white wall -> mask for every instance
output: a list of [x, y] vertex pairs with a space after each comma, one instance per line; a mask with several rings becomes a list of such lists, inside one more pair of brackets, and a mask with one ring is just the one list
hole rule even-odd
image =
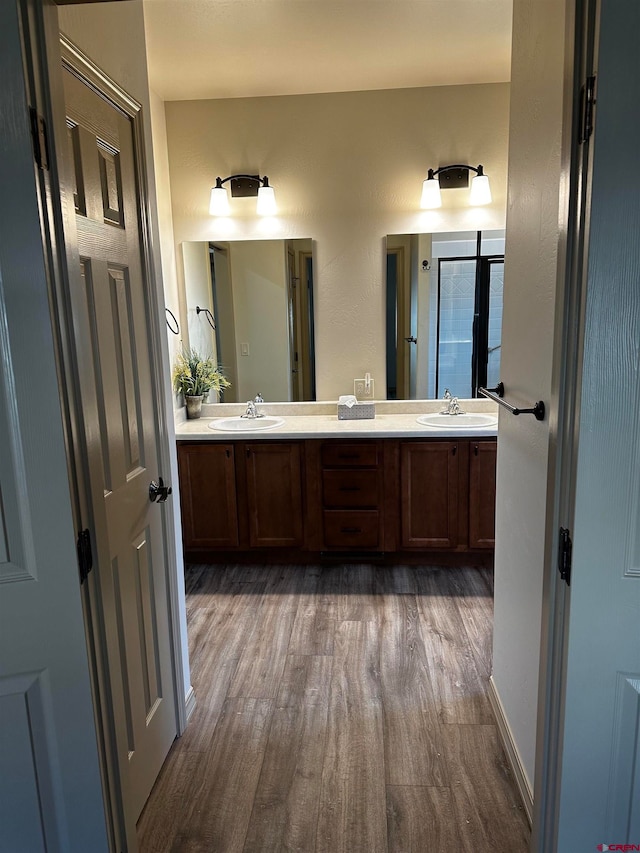
[[[377, 381], [378, 395], [385, 385], [384, 319], [385, 235], [391, 233], [411, 233], [505, 227], [509, 84], [491, 84], [296, 96], [165, 103], [175, 244], [188, 240], [217, 240], [312, 237], [315, 243], [317, 398], [330, 399], [352, 391], [354, 378], [368, 371]], [[457, 162], [483, 165], [491, 179], [494, 201], [488, 208], [468, 208], [464, 189], [444, 192], [444, 207], [438, 211], [419, 211], [421, 184], [428, 168]], [[247, 171], [267, 174], [276, 191], [280, 214], [268, 223], [254, 216], [254, 199], [232, 199], [234, 216], [223, 220], [208, 215], [209, 191], [216, 178]]]
[[[59, 8], [59, 29], [66, 35], [103, 70], [142, 105], [142, 112], [151, 217], [150, 223], [155, 279], [159, 300], [164, 303], [162, 265], [159, 249], [160, 243], [158, 205], [156, 195], [156, 177], [152, 139], [150, 96], [147, 71], [143, 7], [141, 0], [133, 2], [103, 3], [89, 5], [63, 6]], [[178, 593], [180, 601], [180, 629], [183, 651], [182, 662], [185, 696], [190, 689], [190, 678], [184, 589], [181, 523], [178, 499], [173, 503], [175, 547], [178, 570]], [[167, 338], [163, 333], [163, 369], [166, 377], [167, 397], [165, 403], [170, 460], [169, 482], [178, 483], [177, 460], [173, 416], [169, 385], [170, 367]], [[162, 156], [159, 160], [160, 186], [164, 186], [162, 179]], [[167, 216], [163, 220], [166, 235]]]
[[[560, 193], [565, 4], [543, 0], [514, 0], [514, 13], [508, 195], [501, 375], [505, 386], [505, 398], [528, 407], [538, 400], [549, 400], [551, 391]], [[531, 416], [514, 417], [501, 409], [499, 422], [495, 572], [495, 602], [493, 680], [531, 788], [534, 780], [535, 746], [547, 489], [549, 418], [540, 423]]]

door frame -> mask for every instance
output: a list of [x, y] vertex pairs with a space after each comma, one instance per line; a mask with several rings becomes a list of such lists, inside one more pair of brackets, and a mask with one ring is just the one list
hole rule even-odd
[[[131, 119], [139, 205], [142, 268], [148, 316], [147, 327], [151, 354], [152, 392], [157, 433], [158, 465], [165, 473], [172, 470], [166, 391], [162, 367], [166, 361], [160, 331], [164, 329], [164, 310], [153, 255], [149, 191], [147, 178], [142, 106], [101, 70], [87, 56], [59, 31], [57, 8], [52, 0], [43, 0], [34, 7], [42, 6], [42, 29], [33, 38], [35, 47], [32, 72], [39, 78], [42, 98], [41, 110], [48, 128], [49, 173], [46, 178], [46, 204], [41, 205], [44, 248], [50, 272], [52, 325], [56, 342], [59, 391], [63, 413], [70, 485], [76, 530], [94, 529], [89, 498], [87, 457], [79, 390], [80, 386], [74, 343], [70, 282], [78, 257], [77, 246], [68, 242], [65, 226], [68, 217], [67, 202], [73, 184], [63, 153], [67, 137], [66, 116], [63, 87], [64, 67]], [[111, 849], [136, 849], [135, 826], [126, 826], [118, 770], [111, 695], [106, 670], [106, 642], [100, 609], [96, 602], [95, 577], [91, 575], [81, 588], [106, 818]], [[183, 646], [180, 628], [180, 600], [178, 586], [177, 546], [173, 503], [168, 502], [161, 507], [165, 566], [167, 585], [172, 677], [171, 692], [175, 707], [178, 737], [185, 730], [187, 721], [187, 700], [184, 694]]]
[[595, 23], [600, 0], [572, 0], [566, 4], [564, 105], [562, 119], [562, 182], [559, 209], [559, 240], [557, 269], [556, 324], [549, 415], [550, 424], [541, 637], [536, 744], [534, 807], [531, 853], [555, 853], [560, 806], [563, 731], [565, 724], [565, 693], [571, 589], [560, 578], [557, 565], [560, 527], [573, 529], [576, 471], [580, 429], [579, 404], [581, 394], [586, 288], [586, 270], [590, 216], [592, 143], [579, 141], [581, 93], [581, 83], [595, 66]]

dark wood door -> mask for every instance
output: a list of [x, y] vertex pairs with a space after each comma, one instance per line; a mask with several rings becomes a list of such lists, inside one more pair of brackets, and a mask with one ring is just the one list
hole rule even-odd
[[439, 441], [403, 442], [401, 446], [401, 541], [404, 548], [436, 548], [445, 549], [457, 547], [459, 540], [458, 516], [460, 454], [457, 442]]
[[493, 441], [470, 442], [469, 518], [469, 548], [494, 548], [495, 542], [495, 505], [496, 483], [496, 459], [497, 443]]
[[252, 547], [292, 547], [301, 546], [303, 542], [303, 518], [300, 443], [270, 442], [262, 443], [249, 443], [245, 445], [247, 502], [249, 521], [249, 542]]
[[238, 545], [238, 522], [234, 456], [233, 444], [203, 443], [199, 444], [179, 445], [178, 453], [183, 539], [185, 550], [233, 547]]

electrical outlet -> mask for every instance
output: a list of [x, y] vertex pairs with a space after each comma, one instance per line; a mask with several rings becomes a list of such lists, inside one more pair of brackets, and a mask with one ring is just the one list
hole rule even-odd
[[359, 401], [364, 400], [372, 400], [375, 398], [374, 391], [374, 380], [370, 379], [367, 388], [367, 383], [365, 379], [354, 379], [354, 394]]

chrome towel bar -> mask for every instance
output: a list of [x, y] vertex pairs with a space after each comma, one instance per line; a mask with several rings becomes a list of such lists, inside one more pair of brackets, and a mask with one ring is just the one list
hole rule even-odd
[[495, 388], [488, 389], [480, 387], [478, 389], [479, 393], [497, 403], [509, 411], [514, 415], [527, 414], [533, 414], [536, 419], [540, 421], [544, 420], [545, 414], [545, 405], [543, 401], [539, 401], [531, 408], [520, 408], [512, 405], [503, 399], [504, 393], [504, 385], [500, 381]]

